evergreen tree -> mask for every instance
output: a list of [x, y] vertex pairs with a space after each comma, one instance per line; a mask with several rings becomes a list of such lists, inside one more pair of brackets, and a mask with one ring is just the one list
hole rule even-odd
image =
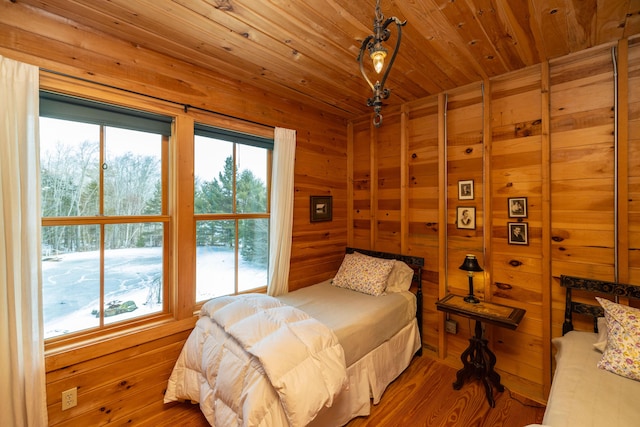
[[[236, 173], [235, 212], [233, 208], [234, 169], [233, 157], [229, 156], [225, 160], [224, 169], [211, 181], [203, 181], [195, 193], [195, 213], [262, 213], [266, 212], [267, 197], [265, 184], [249, 170], [240, 171]], [[244, 260], [266, 265], [268, 258], [268, 221], [261, 219], [248, 219], [238, 221], [238, 240], [240, 247], [240, 253]], [[235, 222], [228, 220], [219, 221], [198, 221], [198, 245], [222, 245], [233, 247], [235, 243]]]

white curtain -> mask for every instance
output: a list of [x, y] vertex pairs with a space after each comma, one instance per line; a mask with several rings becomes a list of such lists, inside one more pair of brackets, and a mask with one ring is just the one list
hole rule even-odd
[[17, 62], [0, 56], [0, 349], [0, 426], [47, 426], [43, 331], [41, 314], [40, 211], [40, 190], [38, 127], [39, 105], [39, 72], [37, 67]]
[[268, 287], [267, 291], [269, 295], [276, 296], [288, 293], [288, 282], [292, 237], [294, 193], [294, 171], [295, 161], [296, 131], [277, 127], [274, 134], [273, 173], [272, 177], [271, 200], [269, 272]]

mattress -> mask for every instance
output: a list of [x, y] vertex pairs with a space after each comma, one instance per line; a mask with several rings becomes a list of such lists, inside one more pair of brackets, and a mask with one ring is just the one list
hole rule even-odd
[[408, 291], [375, 296], [333, 286], [330, 280], [276, 297], [282, 302], [300, 309], [329, 327], [336, 335], [345, 352], [345, 362], [348, 367], [359, 360], [366, 354], [388, 340], [413, 320], [416, 315], [416, 298], [414, 294]]
[[552, 340], [557, 350], [556, 359], [557, 365], [543, 422], [545, 426], [564, 427], [615, 426], [617, 427], [638, 426], [640, 413], [638, 406], [640, 391], [640, 382], [625, 378], [604, 370], [597, 368], [596, 364], [603, 355], [592, 346], [598, 338], [596, 333], [572, 331], [563, 336]]

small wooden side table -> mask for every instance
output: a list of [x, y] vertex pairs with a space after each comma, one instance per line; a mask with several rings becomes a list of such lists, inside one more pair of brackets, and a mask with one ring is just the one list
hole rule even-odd
[[466, 317], [475, 320], [475, 335], [469, 339], [470, 344], [461, 356], [463, 367], [456, 373], [456, 380], [453, 384], [454, 390], [459, 390], [467, 379], [478, 378], [484, 384], [487, 398], [491, 407], [495, 407], [493, 392], [494, 387], [498, 392], [504, 392], [504, 387], [500, 382], [500, 376], [494, 369], [496, 362], [496, 355], [487, 347], [488, 340], [483, 337], [482, 322], [515, 330], [524, 316], [526, 311], [523, 309], [482, 301], [476, 304], [465, 302], [462, 296], [451, 294], [436, 302], [437, 310]]

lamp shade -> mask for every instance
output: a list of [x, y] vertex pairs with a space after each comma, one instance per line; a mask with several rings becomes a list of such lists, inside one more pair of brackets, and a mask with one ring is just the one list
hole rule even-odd
[[480, 267], [480, 266], [475, 255], [469, 254], [467, 254], [463, 263], [459, 268], [460, 269], [466, 271], [475, 272], [479, 272], [484, 270]]

